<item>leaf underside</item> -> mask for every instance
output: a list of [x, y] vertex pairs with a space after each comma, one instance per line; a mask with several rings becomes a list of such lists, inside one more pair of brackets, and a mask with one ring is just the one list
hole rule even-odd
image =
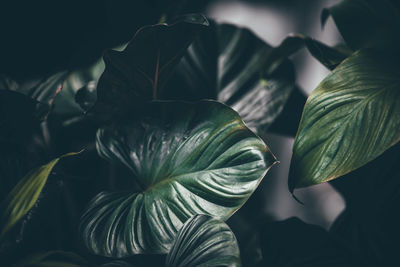
[[219, 24], [211, 21], [210, 27], [203, 29], [182, 58], [177, 67], [175, 75], [169, 82], [163, 92], [162, 99], [198, 100], [203, 99], [215, 99], [228, 105], [238, 112], [247, 125], [253, 130], [266, 129], [278, 116], [294, 87], [294, 71], [290, 61], [286, 58], [290, 53], [283, 53], [273, 60], [270, 56], [274, 49], [255, 35], [250, 30], [227, 24]]

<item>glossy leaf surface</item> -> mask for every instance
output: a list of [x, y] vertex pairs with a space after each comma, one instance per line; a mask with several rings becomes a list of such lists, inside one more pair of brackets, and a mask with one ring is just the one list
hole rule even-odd
[[166, 267], [183, 267], [206, 266], [212, 267], [215, 266], [241, 266], [240, 254], [236, 238], [230, 228], [223, 221], [204, 215], [196, 215], [187, 221], [178, 233], [171, 250], [167, 256], [166, 263]]
[[331, 14], [341, 34], [349, 47], [353, 49], [357, 49], [385, 42], [391, 43], [399, 41], [398, 36], [398, 28], [400, 25], [400, 6], [395, 4], [397, 1], [383, 0], [344, 0], [330, 8], [324, 9], [321, 15], [322, 25]]
[[365, 49], [355, 53], [341, 64], [329, 75], [322, 82], [313, 92], [306, 103], [294, 145], [289, 181], [290, 189], [316, 184], [334, 179], [360, 167], [377, 157], [400, 140], [400, 72], [395, 54], [371, 49]]
[[157, 99], [159, 92], [165, 84], [179, 60], [201, 28], [208, 25], [208, 21], [201, 15], [192, 14], [183, 16], [169, 24], [161, 24], [146, 26], [140, 29], [122, 52], [110, 50], [104, 54], [104, 59], [106, 67], [104, 72], [100, 78], [97, 90], [97, 102], [93, 108], [93, 112], [99, 112], [108, 115], [122, 112], [127, 109], [141, 105], [145, 102], [153, 99]]
[[[6, 233], [20, 220], [21, 220], [36, 203], [42, 191], [53, 168], [61, 158], [57, 158], [46, 164], [30, 172], [22, 179], [19, 182], [8, 195], [1, 205], [1, 214], [0, 227], [1, 225], [0, 241]], [[71, 153], [63, 156], [63, 157], [72, 155], [76, 153]]]
[[[208, 98], [217, 100], [230, 106], [237, 111], [249, 127], [253, 129], [268, 127], [280, 113], [294, 86], [294, 72], [293, 67], [287, 58], [293, 51], [283, 51], [278, 55], [272, 47], [260, 39], [248, 29], [238, 27], [233, 25], [212, 23], [209, 27], [203, 30], [189, 48], [177, 67], [176, 74], [162, 93], [162, 99], [172, 99], [195, 100]], [[277, 57], [270, 57], [273, 53]]]
[[110, 161], [123, 164], [131, 170], [133, 179], [142, 186], [140, 191], [129, 192], [129, 188], [124, 192], [102, 192], [90, 202], [81, 220], [81, 235], [88, 249], [95, 254], [114, 257], [122, 257], [140, 253], [165, 253], [169, 251], [176, 234], [186, 220], [196, 214], [208, 214], [224, 220], [230, 217], [250, 196], [275, 160], [273, 156], [262, 140], [248, 129], [235, 111], [224, 105], [213, 101], [200, 101], [195, 103], [177, 102], [154, 102], [145, 107], [137, 118], [132, 117], [99, 130], [97, 136], [97, 146], [99, 154]]

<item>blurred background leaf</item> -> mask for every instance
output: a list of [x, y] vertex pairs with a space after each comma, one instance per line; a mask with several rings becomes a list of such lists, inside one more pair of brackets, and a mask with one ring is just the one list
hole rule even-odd
[[321, 15], [322, 26], [324, 25], [326, 20], [329, 16], [332, 16], [347, 45], [351, 48], [355, 50], [365, 47], [373, 46], [382, 43], [391, 43], [393, 42], [398, 43], [398, 29], [400, 26], [400, 9], [397, 1], [385, 0], [344, 0], [339, 3], [331, 7], [324, 9]]

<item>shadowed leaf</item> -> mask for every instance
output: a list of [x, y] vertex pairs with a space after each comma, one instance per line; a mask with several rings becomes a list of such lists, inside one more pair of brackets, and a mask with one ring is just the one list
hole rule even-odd
[[4, 201], [0, 205], [1, 209], [0, 226], [1, 226], [0, 241], [8, 231], [20, 220], [21, 220], [36, 203], [42, 191], [53, 168], [58, 162], [60, 158], [76, 154], [77, 153], [71, 153], [55, 159], [48, 163], [30, 172], [22, 179], [19, 182], [8, 195]]
[[119, 114], [131, 108], [136, 108], [144, 103], [153, 99], [157, 99], [160, 91], [166, 82], [179, 60], [201, 28], [208, 25], [207, 20], [201, 15], [192, 14], [180, 17], [175, 21], [168, 24], [161, 24], [146, 26], [140, 29], [122, 52], [118, 52], [111, 50], [107, 51], [104, 55], [104, 59], [106, 66], [105, 70], [99, 81], [97, 91], [97, 101], [91, 111], [95, 113], [97, 112], [107, 116], [112, 116], [112, 114]]
[[329, 69], [332, 70], [338, 65], [353, 52], [349, 50], [342, 48], [331, 47], [324, 44], [316, 40], [306, 36], [299, 34], [294, 34], [289, 36], [282, 42], [278, 48], [287, 48], [285, 49], [293, 52], [305, 46], [314, 58], [315, 58], [322, 64]]
[[400, 217], [396, 215], [400, 202], [400, 169], [398, 168], [400, 156], [400, 142], [386, 151], [379, 157], [353, 172], [349, 173], [341, 179], [336, 179], [330, 183], [344, 196], [346, 203], [346, 209], [335, 221], [330, 230], [334, 234], [340, 236], [357, 254], [366, 263], [362, 266], [394, 266], [398, 265], [399, 261], [397, 245], [400, 234], [400, 230], [398, 226], [400, 223]]
[[349, 47], [353, 49], [357, 49], [373, 45], [378, 43], [382, 43], [386, 42], [391, 43], [398, 43], [398, 29], [400, 26], [400, 10], [395, 4], [388, 0], [343, 0], [343, 1], [329, 8], [323, 10], [321, 17], [322, 25], [324, 25], [327, 18], [331, 15], [333, 18], [341, 34]]
[[238, 112], [249, 127], [253, 129], [266, 129], [280, 113], [294, 86], [294, 71], [291, 62], [286, 59], [293, 51], [277, 51], [260, 39], [248, 29], [238, 27], [233, 25], [211, 22], [210, 27], [203, 29], [180, 61], [174, 76], [169, 82], [165, 90], [161, 92], [161, 99], [197, 100], [202, 99], [215, 99], [228, 105]]

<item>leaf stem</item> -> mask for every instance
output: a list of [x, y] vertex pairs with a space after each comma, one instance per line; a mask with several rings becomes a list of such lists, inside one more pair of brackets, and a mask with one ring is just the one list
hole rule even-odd
[[158, 48], [157, 55], [156, 65], [154, 81], [153, 86], [153, 100], [156, 100], [157, 98], [157, 91], [158, 81], [159, 71], [160, 55], [160, 48]]

